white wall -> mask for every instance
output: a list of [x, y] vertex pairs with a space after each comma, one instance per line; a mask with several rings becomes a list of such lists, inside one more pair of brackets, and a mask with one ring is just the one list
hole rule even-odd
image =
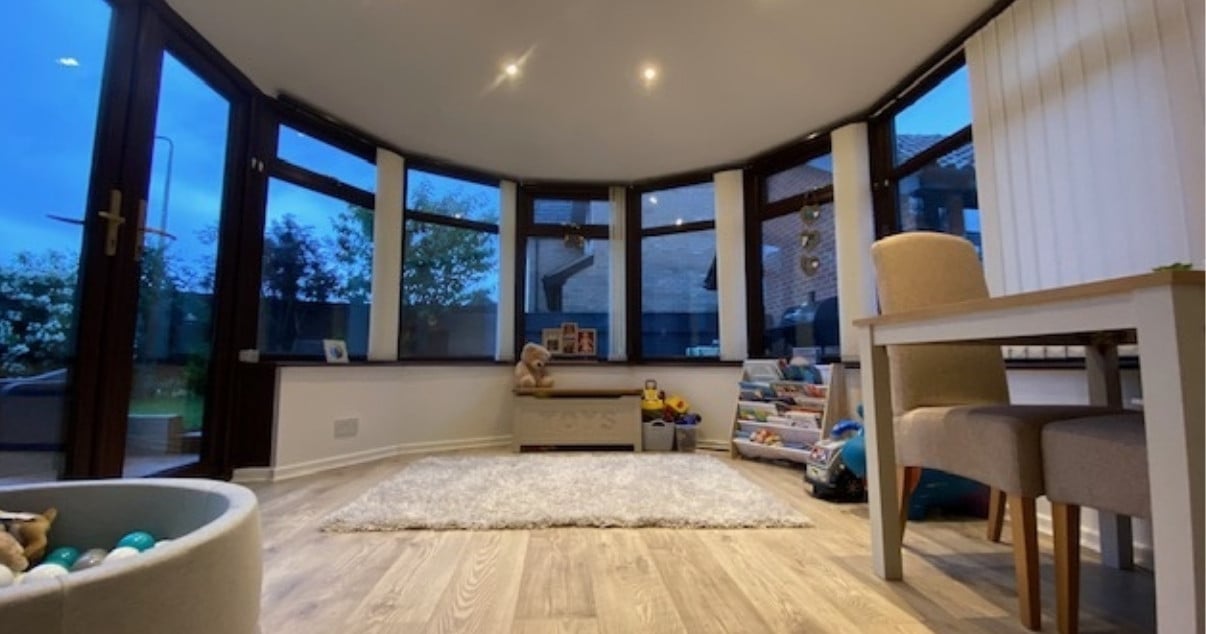
[[1012, 293], [1145, 272], [1158, 265], [1187, 260], [1200, 268], [1204, 259], [1204, 138], [1202, 0], [1019, 0], [970, 39], [965, 47], [972, 93], [977, 178], [983, 225], [985, 270], [993, 294]]
[[[269, 477], [284, 478], [402, 453], [509, 444], [511, 432], [511, 392], [513, 375], [511, 365], [490, 366], [313, 366], [280, 368], [278, 382], [274, 442]], [[682, 395], [703, 418], [698, 439], [704, 444], [727, 445], [738, 392], [737, 384], [742, 370], [736, 366], [712, 366], [697, 368], [611, 365], [553, 366], [551, 370], [559, 387], [640, 388], [646, 379], [653, 379], [669, 394]], [[357, 417], [360, 431], [354, 438], [334, 438], [334, 420]]]
[[[503, 366], [413, 366], [284, 367], [279, 369], [271, 476], [281, 478], [405, 452], [506, 444], [510, 437], [509, 407], [512, 378], [510, 368]], [[349, 438], [334, 438], [335, 419], [359, 418], [359, 434]]]

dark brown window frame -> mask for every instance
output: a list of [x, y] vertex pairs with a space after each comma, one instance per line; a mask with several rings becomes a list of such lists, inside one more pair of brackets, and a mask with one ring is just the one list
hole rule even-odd
[[571, 232], [590, 240], [610, 241], [610, 225], [591, 224], [571, 225], [535, 222], [535, 201], [541, 199], [588, 201], [610, 201], [610, 188], [604, 185], [528, 183], [519, 183], [516, 189], [516, 236], [514, 254], [515, 267], [513, 343], [513, 356], [517, 359], [524, 342], [526, 319], [526, 309], [522, 299], [526, 297], [527, 255], [528, 240], [532, 238], [563, 238]]
[[900, 181], [941, 157], [973, 141], [971, 123], [900, 163], [896, 164], [894, 119], [897, 115], [914, 104], [967, 63], [961, 46], [909, 89], [890, 102], [868, 119], [868, 130], [875, 238], [879, 239], [900, 232], [898, 201]]
[[826, 132], [804, 142], [765, 156], [751, 165], [744, 174], [745, 222], [747, 354], [750, 358], [763, 356], [762, 343], [765, 333], [765, 325], [761, 319], [751, 317], [764, 315], [764, 297], [762, 286], [764, 272], [762, 264], [762, 224], [766, 221], [796, 212], [805, 204], [822, 204], [833, 201], [833, 185], [810, 190], [772, 203], [766, 203], [766, 180], [777, 173], [802, 165], [817, 158], [833, 154], [830, 133]]
[[648, 193], [710, 183], [714, 183], [714, 175], [709, 171], [684, 174], [666, 178], [648, 180], [627, 188], [625, 204], [625, 298], [626, 354], [628, 362], [634, 364], [649, 362], [670, 362], [692, 365], [717, 363], [718, 357], [656, 356], [646, 356], [643, 349], [643, 300], [642, 296], [643, 266], [641, 255], [642, 242], [644, 238], [716, 230], [715, 220], [685, 222], [680, 225], [664, 225], [645, 228], [642, 224], [643, 201]]
[[[406, 226], [408, 222], [424, 223], [480, 232], [497, 236], [501, 234], [499, 223], [490, 223], [412, 209], [407, 206], [410, 172], [414, 170], [443, 177], [497, 188], [501, 190], [501, 179], [485, 176], [468, 170], [418, 161], [407, 161], [403, 171], [403, 219], [399, 228], [401, 239], [401, 250], [399, 255], [402, 268], [399, 283], [403, 287], [406, 262]], [[402, 342], [404, 300], [400, 294], [398, 303], [397, 342], [395, 358], [400, 363], [465, 362], [494, 362], [495, 354], [459, 356], [402, 356]], [[503, 251], [501, 243], [499, 249], [501, 259]], [[499, 284], [500, 297], [504, 290]]]
[[[287, 99], [265, 102], [261, 113], [260, 150], [263, 158], [262, 190], [259, 194], [259, 240], [258, 257], [255, 261], [257, 270], [262, 267], [264, 233], [267, 228], [267, 196], [270, 180], [277, 179], [371, 211], [375, 209], [375, 194], [335, 178], [292, 163], [278, 156], [280, 128], [288, 126], [320, 141], [376, 164], [376, 149], [339, 126], [305, 110]], [[309, 361], [322, 360], [319, 355], [261, 353], [263, 361]], [[262, 276], [256, 274], [257, 299], [263, 284]], [[366, 361], [367, 355], [349, 355], [351, 361]], [[258, 317], [255, 338], [258, 349]], [[257, 316], [260, 307], [257, 300]]]

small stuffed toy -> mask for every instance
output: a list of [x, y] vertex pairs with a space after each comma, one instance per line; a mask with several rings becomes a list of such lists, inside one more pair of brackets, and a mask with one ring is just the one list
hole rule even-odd
[[521, 352], [520, 359], [516, 366], [514, 371], [516, 387], [525, 388], [540, 387], [547, 388], [553, 386], [553, 379], [546, 374], [546, 367], [551, 357], [549, 350], [539, 344], [531, 343], [526, 343]]
[[[0, 531], [0, 567], [6, 567], [14, 573], [21, 572], [27, 569], [29, 564], [28, 560], [24, 554], [24, 549], [18, 540], [7, 532]], [[0, 582], [0, 586], [5, 585]]]
[[57, 509], [51, 508], [41, 514], [29, 513], [17, 513], [0, 511], [0, 523], [8, 534], [15, 539], [23, 549], [23, 557], [30, 563], [38, 563], [45, 554], [48, 541], [47, 535], [53, 522], [57, 516]]

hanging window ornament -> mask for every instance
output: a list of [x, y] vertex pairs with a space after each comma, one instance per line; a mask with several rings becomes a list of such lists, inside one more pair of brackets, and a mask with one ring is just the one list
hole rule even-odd
[[816, 221], [821, 216], [821, 208], [819, 205], [805, 204], [800, 211], [801, 218], [804, 223], [809, 224]]
[[821, 269], [821, 261], [815, 256], [807, 256], [802, 256], [800, 262], [801, 268], [805, 275], [810, 277], [815, 275]]

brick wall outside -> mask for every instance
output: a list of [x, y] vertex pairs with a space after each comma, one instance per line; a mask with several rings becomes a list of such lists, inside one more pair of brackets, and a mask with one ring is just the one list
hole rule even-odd
[[[763, 222], [763, 282], [764, 310], [768, 326], [778, 325], [785, 311], [790, 307], [804, 303], [810, 291], [815, 292], [815, 298], [818, 302], [837, 295], [836, 255], [833, 204], [822, 205], [820, 218], [810, 224], [804, 223], [798, 213], [786, 215]], [[817, 231], [820, 239], [816, 247], [806, 253], [820, 259], [820, 268], [814, 276], [805, 275], [801, 267], [801, 257], [805, 255], [800, 236], [805, 229]]]

